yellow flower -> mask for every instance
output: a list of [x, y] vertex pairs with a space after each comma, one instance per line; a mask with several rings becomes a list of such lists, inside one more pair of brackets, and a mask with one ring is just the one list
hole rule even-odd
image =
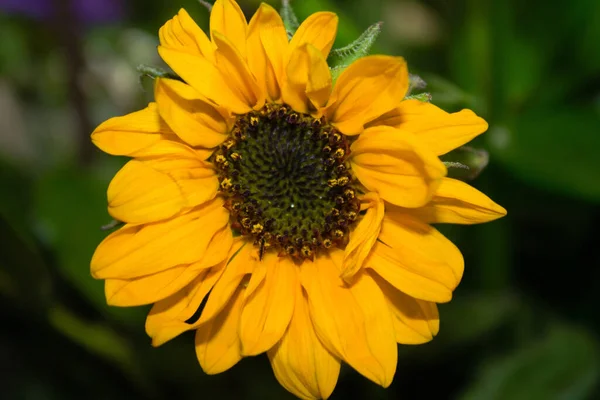
[[[147, 318], [146, 329], [156, 347], [187, 330], [196, 330], [195, 349], [203, 371], [212, 375], [229, 369], [243, 357], [267, 353], [277, 379], [286, 389], [301, 398], [326, 398], [334, 391], [342, 360], [369, 379], [385, 387], [391, 383], [397, 365], [397, 343], [416, 344], [431, 340], [440, 327], [436, 303], [449, 301], [463, 274], [463, 259], [459, 250], [430, 224], [435, 223], [474, 224], [502, 217], [506, 210], [465, 183], [445, 177], [446, 169], [439, 157], [488, 129], [486, 122], [467, 109], [451, 115], [428, 103], [404, 99], [408, 85], [407, 65], [402, 58], [378, 55], [365, 57], [348, 66], [333, 85], [326, 59], [336, 36], [338, 17], [330, 12], [317, 12], [304, 21], [289, 41], [279, 13], [263, 3], [248, 24], [234, 0], [217, 0], [210, 17], [210, 40], [183, 9], [160, 29], [159, 54], [182, 79], [156, 79], [155, 101], [145, 109], [103, 122], [92, 135], [93, 142], [106, 153], [134, 158], [119, 171], [108, 188], [108, 213], [126, 225], [108, 236], [96, 249], [90, 266], [94, 277], [105, 280], [107, 303], [119, 306], [154, 304]], [[199, 318], [191, 319], [203, 304]]]

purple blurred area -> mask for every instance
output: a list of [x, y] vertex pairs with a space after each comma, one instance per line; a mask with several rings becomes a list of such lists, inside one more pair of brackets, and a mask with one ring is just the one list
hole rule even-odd
[[77, 19], [85, 23], [102, 23], [118, 21], [122, 19], [124, 14], [124, 0], [0, 0], [0, 9], [4, 13], [11, 13], [24, 15], [36, 19], [50, 19], [54, 16], [56, 7], [63, 2], [71, 3], [72, 10]]

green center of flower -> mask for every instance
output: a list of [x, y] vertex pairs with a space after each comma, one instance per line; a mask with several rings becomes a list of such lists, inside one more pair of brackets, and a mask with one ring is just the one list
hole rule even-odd
[[348, 139], [333, 127], [325, 123], [324, 119], [316, 119], [308, 115], [295, 112], [287, 106], [268, 104], [262, 110], [239, 116], [229, 137], [215, 153], [212, 159], [219, 173], [220, 189], [227, 200], [226, 205], [231, 212], [232, 226], [242, 234], [253, 238], [261, 253], [274, 249], [281, 255], [286, 254], [298, 260], [312, 259], [319, 250], [334, 246], [343, 247], [347, 244], [349, 227], [359, 216], [360, 207], [346, 160], [349, 153]]

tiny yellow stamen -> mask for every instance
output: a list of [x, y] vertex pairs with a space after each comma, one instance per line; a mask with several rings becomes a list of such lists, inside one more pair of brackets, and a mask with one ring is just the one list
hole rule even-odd
[[225, 190], [229, 190], [233, 185], [231, 179], [229, 178], [225, 178], [221, 183], [221, 187]]
[[261, 232], [264, 228], [262, 224], [256, 223], [258, 224], [253, 225], [252, 228], [252, 232], [253, 234], [257, 234]]

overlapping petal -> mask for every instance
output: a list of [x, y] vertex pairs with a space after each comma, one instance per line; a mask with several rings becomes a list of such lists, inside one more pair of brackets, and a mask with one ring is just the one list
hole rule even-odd
[[275, 375], [278, 381], [289, 391], [300, 398], [307, 399], [329, 398], [336, 384], [340, 369], [340, 360], [332, 355], [323, 345], [315, 334], [310, 318], [306, 295], [305, 295], [298, 284], [294, 289], [295, 301], [292, 319], [287, 330], [282, 338], [273, 348], [267, 352]]
[[434, 228], [413, 217], [395, 214], [387, 212], [384, 218], [381, 232], [379, 238], [365, 264], [399, 290], [415, 298], [435, 302], [448, 302], [452, 297], [452, 292], [461, 280], [464, 268], [464, 262], [461, 254], [455, 245]]
[[160, 44], [165, 47], [179, 50], [208, 59], [209, 61], [214, 62], [214, 47], [206, 35], [188, 14], [186, 10], [181, 9], [176, 16], [163, 25], [159, 31]]
[[250, 104], [246, 99], [239, 94], [237, 88], [230, 86], [227, 77], [221, 73], [215, 63], [205, 58], [176, 49], [163, 46], [159, 46], [158, 51], [162, 59], [188, 84], [198, 91], [203, 97], [208, 99], [234, 113], [241, 114], [249, 112], [254, 104]]
[[135, 157], [152, 157], [170, 155], [174, 153], [187, 152], [194, 153], [194, 151], [183, 144], [166, 123], [159, 115], [157, 104], [152, 102], [144, 109], [122, 116], [112, 118], [99, 125], [94, 131], [91, 136], [93, 143], [104, 152], [113, 155]]
[[217, 198], [212, 201], [189, 212], [158, 223], [142, 225], [126, 225], [103, 240], [94, 253], [91, 264], [92, 275], [98, 279], [114, 278], [119, 279], [129, 279], [160, 272], [178, 265], [193, 263], [200, 260], [206, 252], [206, 248], [213, 236], [227, 224], [229, 216], [227, 211], [223, 207], [223, 199]]
[[190, 86], [180, 81], [169, 79], [157, 79], [155, 90], [155, 98], [159, 108], [160, 115], [180, 138], [191, 146], [200, 146], [206, 148], [212, 148], [223, 142], [227, 137], [228, 127], [230, 122], [224, 109], [219, 109], [211, 104]]
[[280, 16], [274, 8], [267, 4], [262, 3], [259, 8], [250, 21], [248, 29], [247, 45], [248, 51], [247, 57], [248, 61], [248, 67], [256, 79], [259, 86], [271, 101], [278, 101], [281, 95], [281, 88], [283, 85], [284, 69], [284, 58], [287, 51], [288, 41], [287, 36], [283, 22]]
[[298, 48], [306, 44], [310, 44], [319, 50], [326, 59], [332, 47], [337, 33], [338, 19], [336, 14], [329, 12], [318, 12], [311, 15], [305, 20], [300, 25], [296, 31], [289, 44], [288, 55], [290, 55]]
[[146, 332], [152, 339], [153, 346], [159, 346], [184, 332], [195, 328], [199, 325], [197, 321], [189, 321], [197, 311], [202, 302], [222, 275], [231, 259], [240, 249], [244, 242], [239, 239], [234, 239], [234, 243], [227, 253], [227, 258], [217, 266], [200, 271], [197, 278], [184, 288], [176, 293], [165, 299], [157, 302], [152, 308], [146, 320]]
[[310, 316], [317, 335], [326, 348], [336, 356], [342, 359], [364, 376], [385, 387], [391, 383], [396, 368], [397, 352], [392, 319], [381, 291], [370, 277], [363, 272], [351, 286], [343, 282], [340, 277], [343, 251], [333, 251], [330, 255], [321, 257], [314, 263], [304, 263], [301, 269], [301, 283], [308, 296]]
[[174, 216], [187, 209], [194, 207], [212, 199], [216, 196], [218, 187], [218, 179], [211, 165], [197, 158], [186, 158], [184, 153], [180, 159], [168, 158], [162, 158], [147, 160], [131, 160], [116, 174], [108, 188], [108, 212], [117, 220], [132, 224], [149, 223], [166, 219]]
[[105, 285], [105, 293], [108, 304], [118, 306], [136, 306], [154, 303], [164, 299], [176, 293], [200, 275], [206, 276], [205, 269], [212, 267], [222, 262], [227, 255], [233, 243], [232, 233], [229, 227], [225, 227], [213, 237], [207, 248], [207, 252], [201, 260], [189, 265], [180, 265], [158, 273], [127, 280], [117, 279], [107, 279]]
[[388, 305], [393, 317], [395, 335], [397, 343], [406, 344], [419, 344], [428, 342], [439, 332], [439, 316], [436, 303], [416, 299], [405, 294], [395, 288], [385, 280], [373, 273], [371, 274], [386, 298]]
[[246, 61], [230, 40], [225, 36], [215, 31], [213, 34], [213, 40], [217, 47], [217, 51], [215, 52], [216, 64], [223, 77], [226, 77], [228, 83], [233, 92], [248, 105], [255, 109], [260, 109], [264, 104], [265, 98], [265, 94], [260, 88], [249, 69]]
[[392, 128], [382, 126], [368, 129], [351, 146], [351, 156], [352, 170], [359, 180], [368, 190], [378, 192], [383, 199], [393, 204], [405, 207], [421, 207], [429, 201], [446, 173], [446, 169], [442, 162], [425, 148], [412, 134]]
[[327, 107], [326, 115], [340, 131], [347, 135], [354, 135], [362, 133], [364, 125], [396, 107], [404, 96], [408, 88], [408, 72], [406, 63], [403, 58], [377, 55], [364, 57], [356, 61], [343, 71], [337, 80]]
[[195, 341], [196, 354], [200, 365], [205, 373], [210, 374], [217, 374], [225, 371], [235, 365], [242, 357], [241, 346], [238, 333], [242, 308], [244, 289], [239, 286], [232, 295], [224, 309], [214, 318], [199, 326], [196, 332]]
[[213, 6], [210, 16], [210, 31], [213, 42], [218, 45], [215, 34], [216, 32], [228, 38], [240, 54], [245, 58], [246, 56], [246, 40], [248, 25], [242, 10], [236, 2], [231, 0], [217, 0]]
[[252, 281], [255, 277], [253, 273], [245, 295], [239, 330], [239, 334], [242, 346], [242, 353], [246, 356], [256, 355], [267, 351], [280, 340], [289, 324], [294, 308], [296, 289], [300, 285], [297, 273], [297, 266], [289, 258], [281, 258], [273, 253], [268, 253], [263, 257], [260, 267], [265, 269], [265, 276], [259, 278], [260, 281], [254, 290], [252, 290], [255, 285]]
[[432, 223], [475, 224], [493, 221], [506, 215], [506, 210], [481, 192], [469, 185], [461, 181], [450, 178], [443, 178], [441, 183], [431, 201], [422, 207], [413, 209], [394, 209], [398, 212], [407, 213], [416, 217], [425, 222]]
[[361, 200], [363, 205], [361, 208], [366, 209], [366, 213], [359, 222], [355, 229], [351, 232], [349, 242], [345, 249], [341, 278], [348, 281], [362, 268], [364, 260], [366, 259], [376, 241], [380, 231], [385, 209], [383, 201], [376, 192], [370, 192], [363, 196]]
[[449, 113], [430, 103], [416, 100], [407, 100], [401, 102], [397, 107], [374, 121], [372, 125], [384, 125], [396, 127], [416, 134], [429, 148], [433, 152], [437, 155], [442, 155], [466, 143], [487, 130], [488, 126], [487, 122], [470, 110], [466, 109], [455, 113]]
[[309, 43], [298, 48], [292, 53], [286, 69], [286, 81], [283, 87], [282, 94], [283, 101], [293, 107], [294, 110], [305, 113], [310, 113], [314, 110], [318, 111], [316, 116], [320, 116], [321, 112], [319, 111], [328, 101], [332, 84], [330, 71], [326, 61], [321, 52]]

